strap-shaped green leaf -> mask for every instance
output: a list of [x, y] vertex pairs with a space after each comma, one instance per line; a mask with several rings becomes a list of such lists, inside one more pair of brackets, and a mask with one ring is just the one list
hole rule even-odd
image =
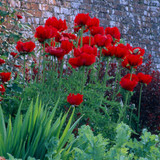
[[5, 142], [6, 139], [6, 129], [5, 125], [3, 112], [1, 108], [1, 105], [0, 107], [0, 134], [2, 138], [2, 140], [3, 138]]

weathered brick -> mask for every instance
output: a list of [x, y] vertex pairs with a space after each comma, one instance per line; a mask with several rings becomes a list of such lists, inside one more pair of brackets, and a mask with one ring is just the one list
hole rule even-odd
[[28, 10], [27, 13], [32, 14], [30, 15], [35, 16], [35, 10]]
[[38, 10], [39, 9], [39, 5], [36, 3], [31, 3], [31, 9]]
[[42, 15], [42, 11], [36, 11], [35, 14], [36, 17], [41, 17]]
[[41, 10], [45, 11], [46, 9], [46, 12], [49, 8], [49, 5], [47, 4], [39, 4], [39, 10]]
[[[160, 48], [160, 19], [159, 15], [160, 11], [160, 0], [24, 0], [20, 2], [19, 0], [9, 0], [10, 4], [12, 7], [24, 9], [34, 16], [30, 16], [26, 14], [23, 15], [24, 17], [21, 22], [28, 22], [32, 24], [34, 29], [38, 25], [43, 25], [48, 17], [55, 16], [62, 19], [66, 19], [70, 31], [74, 24], [75, 15], [79, 13], [89, 13], [91, 17], [96, 17], [100, 19], [100, 25], [104, 27], [111, 26], [109, 27], [117, 26], [120, 30], [122, 39], [123, 37], [127, 43], [129, 43], [135, 47], [141, 47], [146, 49], [146, 54], [152, 54], [155, 58], [153, 59], [159, 59], [159, 60], [155, 60], [155, 63], [160, 63], [160, 55]], [[157, 65], [159, 68], [160, 70], [160, 65]], [[3, 2], [7, 0], [1, 0]]]
[[31, 3], [26, 3], [26, 7], [27, 9], [31, 9]]
[[48, 0], [48, 4], [51, 4], [56, 5], [56, 0]]
[[43, 11], [42, 13], [42, 17], [44, 17], [48, 18], [53, 16], [53, 13], [48, 11]]

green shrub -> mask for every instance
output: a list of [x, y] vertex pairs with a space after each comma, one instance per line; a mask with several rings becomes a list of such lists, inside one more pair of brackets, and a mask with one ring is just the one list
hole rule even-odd
[[132, 140], [131, 138], [131, 134], [132, 130], [126, 124], [122, 123], [118, 125], [116, 129], [116, 133], [117, 133], [115, 141], [115, 145], [111, 148], [109, 150], [107, 153], [106, 159], [109, 160], [115, 160], [119, 159], [126, 160], [156, 160], [160, 159], [160, 150], [159, 139], [157, 135], [153, 135], [145, 129], [143, 129], [143, 131], [139, 141], [136, 139]]
[[55, 159], [58, 160], [112, 160], [156, 160], [160, 159], [160, 148], [158, 136], [154, 135], [153, 135], [145, 129], [144, 129], [139, 141], [135, 139], [133, 140], [131, 137], [131, 133], [133, 132], [129, 126], [123, 123], [121, 123], [117, 125], [116, 130], [116, 136], [114, 140], [115, 141], [112, 141], [108, 139], [104, 139], [101, 134], [94, 136], [92, 131], [89, 126], [82, 126], [79, 130], [79, 135], [75, 138], [72, 137], [69, 143], [59, 155], [58, 157], [53, 156], [55, 152], [56, 154], [56, 148], [57, 142], [55, 138], [52, 142], [52, 145], [50, 145], [50, 149], [48, 153], [47, 154], [48, 159], [51, 160]]
[[[11, 117], [9, 118], [7, 128], [5, 125], [3, 113], [1, 107], [0, 110], [0, 155], [6, 157], [8, 157], [7, 153], [12, 154], [14, 157], [19, 158], [25, 159], [30, 156], [39, 159], [44, 159], [47, 150], [46, 149], [46, 143], [49, 142], [52, 137], [56, 137], [59, 141], [57, 147], [57, 151], [56, 155], [60, 153], [63, 147], [68, 140], [73, 130], [77, 124], [79, 120], [77, 121], [71, 126], [71, 122], [74, 114], [74, 109], [67, 123], [66, 124], [66, 120], [68, 113], [62, 116], [62, 113], [55, 121], [54, 119], [55, 114], [58, 104], [59, 99], [52, 111], [49, 111], [40, 103], [38, 97], [34, 106], [32, 101], [24, 117], [20, 114], [21, 109], [21, 105], [15, 118], [14, 123], [11, 122]], [[64, 129], [64, 125], [65, 123], [65, 127]]]

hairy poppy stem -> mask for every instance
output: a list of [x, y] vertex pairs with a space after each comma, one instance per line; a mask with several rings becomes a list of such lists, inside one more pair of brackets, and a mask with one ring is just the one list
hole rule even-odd
[[[118, 62], [116, 74], [114, 86], [116, 88], [113, 89], [112, 102], [114, 100], [116, 93], [116, 89], [118, 88], [119, 90], [119, 83], [120, 79], [117, 78], [120, 77], [121, 73], [120, 64], [121, 66], [121, 60], [118, 60]], [[117, 79], [118, 81], [118, 87], [117, 84]]]
[[83, 45], [83, 28], [82, 26], [80, 33], [81, 40], [80, 45], [80, 49]]
[[129, 93], [131, 92], [127, 91], [125, 99], [124, 108], [123, 112], [124, 116], [123, 117], [123, 122], [125, 120], [127, 108], [128, 101]]
[[23, 75], [24, 73], [23, 78], [23, 85], [25, 85], [25, 66], [26, 62], [25, 57], [25, 53], [24, 56], [24, 71]]
[[133, 72], [132, 74], [133, 70], [133, 67], [131, 67], [131, 71], [130, 74], [131, 72], [130, 80], [132, 80], [132, 76]]
[[125, 120], [126, 114], [127, 105], [129, 93], [131, 92], [127, 91], [125, 98], [125, 102], [122, 109], [120, 111], [119, 118], [117, 122], [118, 125], [123, 117], [123, 122]]
[[89, 46], [91, 46], [91, 33], [90, 31], [89, 40]]
[[81, 92], [82, 94], [85, 84], [85, 67], [83, 65], [82, 77], [82, 81]]
[[45, 42], [44, 40], [43, 47], [43, 77], [42, 81], [44, 84], [45, 78]]
[[130, 119], [129, 126], [131, 127], [132, 120], [133, 110], [132, 108], [131, 110]]
[[37, 81], [37, 83], [40, 75], [40, 69], [41, 57], [41, 52], [42, 48], [41, 48], [39, 56], [39, 63], [38, 68]]
[[140, 118], [140, 114], [141, 104], [141, 100], [142, 92], [143, 84], [141, 82], [140, 93], [139, 99], [138, 112], [138, 123], [137, 127], [139, 124]]
[[109, 62], [110, 58], [108, 56], [107, 61], [106, 70], [104, 74], [104, 81], [106, 87], [106, 82], [108, 78], [108, 72]]
[[102, 53], [102, 49], [101, 46], [99, 50], [100, 50], [99, 60], [98, 71], [97, 76], [98, 74], [97, 78], [98, 76], [98, 80], [100, 80], [100, 71], [101, 67], [100, 69], [101, 65], [101, 57]]
[[59, 85], [57, 91], [58, 93], [56, 94], [58, 95], [57, 99], [60, 95], [60, 91], [62, 83], [62, 79], [63, 71], [63, 66], [64, 60], [62, 60], [61, 63], [60, 73], [59, 80], [60, 78], [59, 83]]

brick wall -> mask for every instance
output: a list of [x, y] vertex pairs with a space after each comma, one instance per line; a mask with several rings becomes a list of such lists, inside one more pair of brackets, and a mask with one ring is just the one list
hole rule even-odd
[[25, 0], [21, 1], [15, 0], [8, 0], [12, 7], [22, 8], [26, 10], [34, 16], [24, 15], [26, 17], [21, 21], [28, 22], [32, 24], [34, 28], [39, 25], [42, 25], [48, 17], [56, 16], [58, 18], [66, 19], [70, 28], [73, 26], [73, 21], [76, 14], [82, 12], [86, 13], [90, 13], [90, 16], [93, 17], [95, 16], [99, 18], [102, 26], [104, 27], [111, 26], [117, 26], [120, 30], [123, 38], [129, 43], [135, 47], [139, 46], [146, 50], [146, 55], [152, 54], [156, 67], [160, 69], [160, 0]]

